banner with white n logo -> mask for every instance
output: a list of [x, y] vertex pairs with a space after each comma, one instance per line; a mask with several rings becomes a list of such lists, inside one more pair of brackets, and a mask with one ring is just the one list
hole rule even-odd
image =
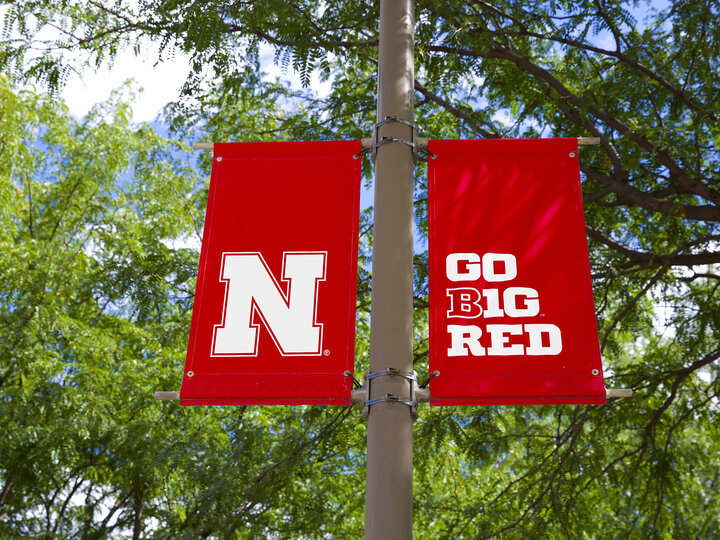
[[359, 142], [257, 143], [216, 143], [186, 364], [180, 396], [182, 404], [331, 404], [346, 405], [350, 403], [351, 380], [344, 372], [353, 371], [360, 171], [360, 160], [352, 159], [361, 149]]

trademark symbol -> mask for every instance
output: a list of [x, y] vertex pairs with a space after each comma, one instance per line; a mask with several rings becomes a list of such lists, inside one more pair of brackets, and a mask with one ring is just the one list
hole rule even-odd
[[325, 349], [323, 352], [324, 357], [325, 356], [329, 356], [330, 355], [330, 351], [329, 349]]

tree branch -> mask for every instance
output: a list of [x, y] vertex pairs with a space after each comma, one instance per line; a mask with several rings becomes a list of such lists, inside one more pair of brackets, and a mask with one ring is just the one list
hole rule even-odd
[[485, 129], [478, 124], [465, 112], [459, 109], [446, 100], [436, 94], [433, 93], [416, 80], [415, 81], [414, 86], [417, 91], [424, 95], [427, 99], [436, 103], [455, 116], [463, 120], [476, 132], [486, 138], [497, 138], [500, 136], [496, 133]]
[[716, 204], [720, 204], [720, 192], [713, 190], [708, 186], [686, 174], [678, 164], [662, 149], [643, 135], [637, 133], [621, 121], [607, 112], [600, 109], [572, 92], [561, 82], [546, 70], [525, 57], [518, 54], [495, 42], [492, 49], [483, 55], [488, 58], [498, 58], [510, 61], [521, 67], [538, 79], [546, 83], [564, 100], [579, 108], [587, 110], [591, 114], [613, 128], [620, 133], [628, 136], [633, 141], [644, 149], [653, 154], [661, 164], [667, 168], [671, 175], [678, 183], [693, 193], [699, 195]]
[[599, 182], [608, 187], [613, 191], [630, 202], [652, 211], [685, 218], [702, 221], [720, 221], [720, 207], [713, 205], [693, 206], [659, 199], [650, 194], [641, 191], [626, 183], [621, 182], [609, 176], [603, 174], [593, 167], [585, 166], [580, 169], [590, 178]]
[[213, 524], [204, 530], [203, 534], [209, 535], [218, 528], [222, 528], [227, 533], [235, 528], [234, 522], [249, 508], [262, 487], [263, 480], [270, 474], [295, 456], [299, 454], [306, 448], [320, 440], [321, 438], [330, 433], [348, 417], [352, 411], [352, 407], [345, 407], [327, 424], [313, 437], [302, 443], [281, 460], [265, 469], [253, 480], [247, 503], [238, 511], [220, 523]]
[[720, 240], [720, 235], [711, 235], [700, 238], [682, 246], [670, 254], [659, 254], [637, 251], [627, 247], [614, 240], [602, 232], [587, 225], [586, 230], [590, 238], [607, 246], [628, 258], [627, 262], [624, 267], [639, 265], [647, 267], [668, 266], [690, 266], [720, 263], [720, 252], [707, 252], [695, 254], [682, 254], [679, 252], [701, 243]]
[[[484, 2], [475, 2], [501, 15], [515, 23], [521, 29], [517, 31], [484, 29], [475, 25], [474, 30], [479, 33], [488, 33], [494, 36], [521, 36], [550, 41], [570, 46], [579, 49], [615, 58], [621, 62], [637, 70], [657, 82], [673, 94], [692, 110], [697, 112], [702, 111], [700, 107], [688, 98], [683, 91], [645, 65], [621, 52], [621, 37], [606, 13], [600, 10], [597, 11], [610, 27], [616, 44], [616, 51], [605, 49], [580, 41], [547, 33], [541, 33], [530, 31], [517, 19], [499, 9]], [[708, 111], [712, 118], [716, 118], [715, 111]]]
[[466, 49], [462, 49], [440, 45], [434, 45], [428, 46], [428, 50], [472, 57], [477, 58], [482, 57], [503, 59], [512, 62], [546, 84], [559, 95], [561, 99], [577, 107], [585, 110], [634, 142], [657, 158], [658, 162], [667, 168], [673, 178], [681, 185], [692, 193], [699, 195], [720, 206], [720, 193], [696, 179], [691, 177], [670, 157], [668, 153], [646, 137], [634, 131], [628, 126], [617, 118], [573, 93], [562, 83], [545, 69], [536, 64], [529, 59], [507, 48], [498, 42], [494, 42], [491, 49], [482, 53]]
[[378, 39], [362, 41], [346, 41], [342, 40], [328, 41], [312, 40], [314, 41], [303, 42], [295, 40], [284, 40], [276, 37], [262, 30], [258, 29], [249, 30], [239, 25], [228, 25], [228, 31], [235, 33], [249, 33], [261, 38], [274, 45], [289, 47], [298, 47], [300, 46], [314, 48], [341, 48], [350, 49], [362, 47], [376, 47], [379, 43]]

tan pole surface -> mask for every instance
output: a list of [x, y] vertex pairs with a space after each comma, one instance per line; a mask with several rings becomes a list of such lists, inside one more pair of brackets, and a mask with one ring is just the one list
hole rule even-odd
[[[400, 142], [388, 142], [377, 148], [375, 190], [372, 280], [370, 372], [383, 371], [389, 367], [409, 372], [413, 371], [412, 351], [413, 171], [414, 164], [412, 148]], [[402, 403], [382, 402], [370, 406], [368, 422], [365, 531], [365, 539], [410, 539], [412, 535], [412, 420], [410, 408]], [[414, 122], [414, 8], [412, 0], [381, 0], [378, 75], [378, 122], [383, 121], [387, 115]], [[371, 400], [390, 394], [409, 397], [409, 382], [401, 377], [377, 377], [371, 381]], [[412, 140], [412, 127], [398, 122], [390, 122], [379, 128], [377, 137], [401, 137], [408, 141]]]

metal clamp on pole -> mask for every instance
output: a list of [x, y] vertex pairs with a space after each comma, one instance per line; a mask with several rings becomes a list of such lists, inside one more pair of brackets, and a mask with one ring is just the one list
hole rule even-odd
[[[413, 155], [413, 160], [417, 162], [418, 156], [418, 146], [416, 141], [418, 129], [418, 125], [403, 118], [389, 115], [385, 115], [384, 120], [374, 125], [371, 150], [371, 158], [373, 163], [376, 161], [377, 149], [384, 144], [392, 142], [397, 142], [408, 145], [412, 149]], [[386, 136], [380, 137], [378, 132], [379, 128], [389, 123], [400, 123], [408, 126], [413, 130], [410, 141], [403, 137]]]
[[379, 398], [375, 398], [364, 402], [365, 406], [368, 407], [371, 405], [382, 402], [399, 402], [411, 407], [415, 406], [412, 400], [398, 396], [398, 395], [386, 393], [384, 397]]
[[[383, 371], [373, 372], [366, 372], [364, 377], [365, 383], [363, 386], [363, 406], [364, 404], [363, 416], [367, 420], [369, 412], [369, 407], [375, 404], [385, 402], [395, 402], [404, 404], [410, 407], [412, 418], [417, 419], [418, 414], [417, 410], [418, 402], [425, 401], [429, 401], [429, 396], [427, 391], [419, 391], [417, 380], [417, 373], [401, 371], [395, 368], [389, 367]], [[371, 380], [378, 377], [399, 377], [403, 378], [409, 382], [409, 397], [402, 397], [395, 394], [386, 394], [382, 397], [367, 399], [370, 395]]]

